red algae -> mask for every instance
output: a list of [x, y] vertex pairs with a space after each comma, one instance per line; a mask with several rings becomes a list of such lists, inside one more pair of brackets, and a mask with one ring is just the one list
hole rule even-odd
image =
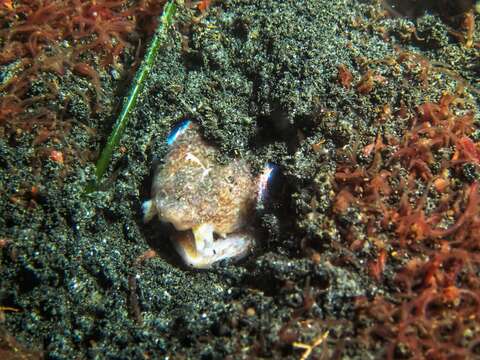
[[353, 79], [353, 76], [351, 72], [347, 67], [346, 65], [342, 64], [338, 66], [338, 72], [337, 79], [340, 84], [346, 89], [348, 89], [351, 87], [351, 83]]
[[[74, 0], [63, 1], [53, 0], [34, 0], [27, 2], [9, 2], [0, 7], [0, 65], [8, 69], [8, 74], [0, 84], [0, 126], [10, 132], [18, 133], [18, 129], [29, 132], [34, 129], [45, 134], [45, 129], [51, 129], [64, 120], [60, 113], [67, 104], [53, 105], [59, 100], [57, 83], [69, 72], [84, 77], [92, 84], [94, 101], [86, 101], [95, 105], [91, 112], [98, 112], [102, 86], [99, 71], [108, 67], [118, 67], [120, 56], [128, 49], [132, 49], [134, 54], [140, 39], [150, 36], [155, 28], [156, 16], [161, 13], [163, 1], [156, 2], [142, 1], [135, 2], [103, 0], [96, 1]], [[50, 91], [42, 91], [43, 95], [33, 95], [32, 83], [41, 79]], [[50, 72], [55, 78], [50, 77], [45, 74]]]
[[[357, 299], [356, 308], [361, 327], [359, 341], [368, 348], [373, 348], [376, 341], [383, 343], [386, 358], [422, 358], [429, 359], [474, 357], [474, 351], [478, 351], [480, 302], [480, 245], [477, 240], [480, 227], [480, 196], [478, 180], [466, 184], [462, 177], [463, 165], [474, 166], [478, 172], [480, 161], [479, 145], [471, 136], [474, 130], [473, 114], [457, 110], [463, 99], [446, 93], [438, 102], [427, 102], [418, 107], [416, 113], [407, 120], [409, 125], [401, 141], [368, 147], [366, 156], [374, 153], [370, 166], [359, 166], [356, 161], [340, 164], [335, 175], [337, 194], [332, 208], [345, 239], [352, 250], [358, 250], [368, 241], [373, 247], [374, 259], [368, 261], [367, 272], [376, 283], [382, 283], [386, 269], [390, 270], [388, 280], [395, 285], [395, 290], [387, 296], [377, 296], [371, 300], [364, 297]], [[351, 210], [360, 212], [364, 228], [346, 224], [340, 219]], [[365, 232], [366, 240], [360, 243], [346, 234]], [[386, 148], [393, 155], [387, 156], [381, 151]]]

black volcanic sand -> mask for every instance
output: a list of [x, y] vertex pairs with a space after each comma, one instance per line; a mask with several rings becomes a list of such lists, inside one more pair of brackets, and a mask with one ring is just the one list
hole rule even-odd
[[[126, 132], [101, 190], [85, 196], [84, 189], [94, 173], [93, 163], [75, 160], [76, 150], [100, 150], [108, 136], [126, 86], [101, 69], [104, 90], [101, 112], [93, 114], [81, 99], [68, 110], [73, 125], [64, 142], [46, 144], [64, 151], [67, 143], [70, 150], [63, 165], [38, 156], [37, 147], [31, 147], [33, 133], [0, 138], [0, 236], [3, 240], [0, 261], [0, 304], [21, 310], [3, 312], [2, 328], [30, 349], [42, 351], [47, 359], [102, 358], [122, 359], [145, 358], [231, 359], [261, 357], [298, 359], [303, 352], [288, 345], [293, 340], [309, 341], [330, 329], [323, 356], [362, 359], [378, 358], [383, 352], [368, 352], [355, 337], [357, 333], [353, 301], [356, 296], [388, 293], [389, 288], [370, 279], [361, 262], [338, 264], [339, 249], [332, 244], [342, 239], [330, 215], [335, 167], [335, 149], [370, 144], [378, 131], [371, 125], [384, 103], [397, 110], [402, 102], [409, 110], [427, 100], [437, 100], [444, 91], [454, 92], [459, 82], [445, 73], [432, 71], [427, 85], [405, 65], [388, 65], [402, 51], [413, 51], [439, 63], [453, 64], [451, 69], [473, 83], [476, 53], [448, 34], [449, 23], [433, 12], [414, 19], [383, 17], [381, 9], [367, 1], [226, 0], [212, 6], [201, 20], [190, 26], [194, 12], [180, 8], [177, 18], [179, 25], [170, 32], [170, 41], [161, 51]], [[258, 212], [258, 226], [263, 238], [256, 251], [240, 264], [222, 263], [207, 272], [185, 269], [168, 242], [167, 229], [157, 221], [144, 226], [140, 206], [149, 196], [153, 163], [161, 161], [167, 149], [165, 138], [173, 125], [186, 118], [199, 122], [206, 138], [222, 150], [221, 162], [242, 155], [256, 172], [268, 161], [278, 164], [279, 171], [272, 197]], [[60, 88], [66, 95], [86, 91], [91, 84], [68, 73], [58, 79]], [[368, 66], [383, 78], [370, 94], [360, 95], [355, 87]], [[344, 63], [353, 73], [352, 88], [346, 89], [337, 82], [337, 66]], [[406, 126], [390, 119], [385, 126], [390, 135], [400, 137]], [[135, 261], [153, 245], [159, 256], [143, 261]], [[313, 246], [322, 255], [318, 261], [311, 260], [304, 245]], [[302, 312], [305, 297], [316, 301], [306, 312]], [[298, 320], [311, 319], [310, 326], [298, 327]], [[467, 95], [472, 103], [478, 105], [478, 95]], [[27, 190], [36, 185], [39, 191], [34, 197]], [[415, 24], [420, 42], [409, 31]], [[290, 327], [299, 330], [299, 336], [284, 330]], [[85, 127], [97, 129], [93, 135]]]

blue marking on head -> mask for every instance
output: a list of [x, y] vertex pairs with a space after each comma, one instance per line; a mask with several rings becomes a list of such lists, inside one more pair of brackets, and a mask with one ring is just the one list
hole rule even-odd
[[262, 202], [265, 198], [265, 197], [268, 192], [268, 188], [271, 180], [278, 168], [278, 166], [274, 164], [270, 163], [267, 163], [264, 169], [260, 175], [260, 177], [258, 183], [258, 200]]
[[170, 147], [177, 139], [177, 138], [185, 132], [191, 124], [191, 120], [184, 120], [173, 128], [167, 137], [167, 143]]

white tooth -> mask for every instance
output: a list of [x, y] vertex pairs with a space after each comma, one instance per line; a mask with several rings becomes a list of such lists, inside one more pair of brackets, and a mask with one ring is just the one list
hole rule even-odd
[[210, 248], [213, 244], [214, 240], [213, 237], [213, 226], [210, 224], [200, 224], [202, 225], [195, 226], [192, 230], [195, 239], [196, 249], [200, 252], [207, 248]]

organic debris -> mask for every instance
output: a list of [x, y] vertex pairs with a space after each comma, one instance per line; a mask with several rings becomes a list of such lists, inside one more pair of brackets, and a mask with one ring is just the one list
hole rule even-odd
[[327, 338], [329, 334], [328, 330], [322, 334], [315, 339], [311, 344], [306, 344], [298, 342], [293, 342], [293, 347], [304, 350], [304, 352], [300, 358], [300, 360], [307, 360], [310, 356], [311, 355], [313, 350], [322, 344]]
[[96, 181], [99, 182], [101, 178], [106, 171], [114, 150], [118, 145], [129, 120], [131, 112], [135, 106], [139, 95], [144, 83], [150, 72], [160, 47], [165, 40], [166, 34], [168, 30], [173, 24], [173, 20], [176, 10], [176, 5], [175, 1], [169, 1], [164, 8], [160, 24], [150, 44], [145, 57], [134, 79], [129, 93], [124, 102], [123, 107], [111, 133], [96, 165]]

